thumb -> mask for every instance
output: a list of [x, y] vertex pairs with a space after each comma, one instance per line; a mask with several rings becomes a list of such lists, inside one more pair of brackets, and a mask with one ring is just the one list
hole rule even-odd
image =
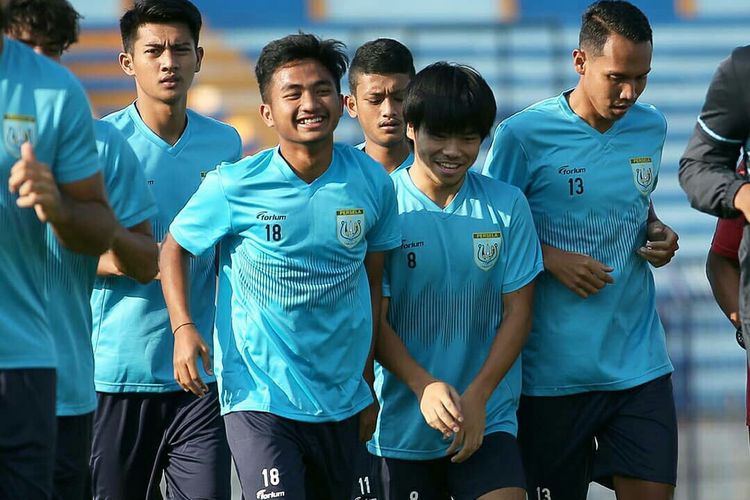
[[210, 352], [207, 346], [205, 344], [200, 347], [200, 355], [202, 359], [203, 366], [207, 374], [213, 375], [213, 371], [211, 365], [211, 359]]
[[36, 158], [32, 144], [30, 142], [26, 142], [21, 145], [21, 159], [27, 161], [33, 162], [36, 161]]

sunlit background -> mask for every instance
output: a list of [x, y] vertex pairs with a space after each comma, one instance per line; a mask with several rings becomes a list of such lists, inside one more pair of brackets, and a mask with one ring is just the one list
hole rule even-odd
[[[750, 499], [750, 455], [744, 418], [745, 354], [734, 341], [734, 332], [713, 301], [702, 269], [716, 219], [691, 210], [677, 182], [677, 165], [692, 130], [714, 68], [736, 46], [750, 43], [750, 0], [643, 0], [634, 2], [650, 17], [654, 30], [654, 59], [648, 87], [640, 100], [654, 104], [668, 116], [669, 128], [654, 204], [660, 217], [679, 232], [681, 249], [674, 263], [656, 272], [660, 313], [666, 328], [675, 371], [674, 384], [680, 419], [680, 461], [677, 500]], [[274, 136], [258, 118], [259, 96], [253, 73], [255, 59], [266, 42], [301, 29], [346, 42], [351, 56], [362, 42], [382, 36], [397, 38], [413, 51], [417, 69], [437, 60], [461, 62], [476, 67], [492, 86], [499, 105], [498, 120], [526, 106], [576, 85], [570, 54], [577, 42], [579, 16], [589, 2], [574, 0], [205, 0], [195, 2], [205, 17], [201, 42], [207, 53], [191, 95], [190, 107], [233, 124], [242, 136], [247, 154], [272, 145]], [[128, 105], [134, 98], [134, 86], [116, 64], [120, 43], [117, 21], [126, 3], [119, 0], [76, 0], [71, 3], [84, 15], [81, 41], [63, 60], [82, 79], [98, 116]], [[337, 140], [354, 144], [362, 139], [356, 122], [345, 117], [337, 130]], [[609, 499], [615, 496], [602, 488], [592, 486], [590, 499]]]

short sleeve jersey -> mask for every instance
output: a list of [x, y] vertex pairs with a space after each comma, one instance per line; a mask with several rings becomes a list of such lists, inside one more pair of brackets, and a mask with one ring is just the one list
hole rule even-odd
[[724, 257], [739, 261], [739, 249], [742, 238], [743, 232], [746, 222], [743, 216], [735, 219], [718, 219], [717, 224], [711, 245], [711, 251]]
[[222, 411], [264, 411], [294, 420], [311, 422], [340, 421], [361, 411], [373, 401], [370, 391], [362, 376], [371, 343], [372, 321], [370, 294], [364, 263], [366, 253], [386, 251], [400, 245], [395, 195], [388, 175], [376, 162], [347, 145], [335, 145], [330, 166], [320, 177], [308, 184], [297, 176], [277, 149], [266, 150], [231, 165], [223, 165], [209, 175], [169, 229], [177, 243], [194, 255], [201, 255], [221, 241], [220, 276], [216, 330], [215, 366], [219, 382]]
[[[414, 159], [413, 152], [410, 152], [403, 162], [390, 173], [391, 175], [410, 166], [414, 163]], [[354, 147], [359, 150], [366, 154], [367, 154], [365, 150], [366, 146], [366, 142], [363, 142]]]
[[[388, 321], [415, 360], [435, 377], [452, 385], [461, 393], [469, 386], [485, 362], [503, 317], [503, 295], [517, 290], [530, 283], [543, 269], [540, 247], [527, 202], [519, 189], [470, 171], [453, 201], [444, 208], [438, 206], [414, 185], [407, 169], [392, 175], [397, 196], [402, 239], [400, 247], [386, 256], [385, 280], [388, 284], [386, 293], [390, 298]], [[443, 457], [450, 443], [425, 423], [413, 392], [392, 374], [378, 365], [375, 386], [380, 406], [377, 429], [368, 447], [375, 455], [408, 460], [425, 460]], [[521, 389], [521, 364], [520, 356], [498, 385], [486, 405], [486, 434], [497, 432], [517, 433], [516, 413]]]
[[[97, 392], [168, 392], [182, 390], [173, 378], [173, 337], [160, 280], [143, 285], [127, 277], [113, 277], [97, 279], [92, 297], [93, 329], [92, 339], [95, 356], [95, 381]], [[148, 185], [154, 197], [158, 211], [150, 220], [155, 240], [161, 241], [174, 217], [197, 189], [206, 173], [225, 161], [234, 161], [241, 156], [241, 141], [236, 131], [230, 126], [188, 110], [186, 127], [177, 143], [170, 145], [154, 133], [143, 121], [135, 104], [104, 118], [123, 134], [138, 158]], [[197, 327], [203, 332], [211, 332], [215, 309], [216, 271], [213, 250], [190, 262], [191, 275], [190, 304]], [[214, 381], [213, 377], [207, 375], [199, 366], [204, 381]], [[209, 334], [204, 340], [211, 346], [213, 341]]]
[[566, 251], [585, 254], [613, 268], [613, 283], [586, 299], [580, 298], [547, 272], [536, 284], [533, 327], [523, 354], [523, 392], [535, 396], [553, 396], [597, 390], [622, 390], [642, 384], [672, 371], [672, 366], [667, 354], [663, 327], [656, 311], [654, 282], [649, 263], [635, 252], [645, 244], [651, 193], [656, 186], [666, 132], [665, 117], [651, 105], [636, 104], [606, 132], [601, 133], [592, 128], [571, 110], [565, 94], [540, 102], [509, 118], [498, 126], [484, 168], [484, 174], [519, 186], [528, 199], [541, 243]]
[[[47, 232], [49, 255], [46, 276], [46, 286], [50, 299], [47, 311], [57, 350], [60, 355], [57, 382], [57, 416], [81, 415], [95, 410], [94, 367], [91, 342], [92, 320], [90, 298], [96, 276], [98, 257], [87, 256], [66, 250], [58, 242], [49, 226]], [[147, 220], [156, 214], [156, 205], [148, 188], [137, 158], [125, 139], [110, 123], [97, 120], [94, 125], [98, 155], [110, 204], [118, 221], [123, 227], [128, 228]]]
[[16, 205], [17, 195], [9, 192], [8, 181], [12, 167], [20, 158], [20, 147], [25, 142], [31, 142], [38, 160], [48, 165], [57, 183], [66, 184], [89, 178], [99, 171], [90, 107], [80, 84], [68, 70], [56, 63], [38, 55], [19, 42], [4, 38], [0, 57], [0, 123], [3, 143], [0, 149], [0, 278], [2, 285], [0, 300], [0, 369], [57, 367], [57, 359], [47, 314], [48, 299], [44, 284], [45, 267], [47, 259], [46, 228], [38, 219], [33, 208], [20, 208]]

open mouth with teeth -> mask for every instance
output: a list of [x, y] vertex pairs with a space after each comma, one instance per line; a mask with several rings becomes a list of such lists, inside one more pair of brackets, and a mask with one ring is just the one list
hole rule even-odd
[[459, 169], [462, 165], [461, 163], [441, 161], [436, 161], [436, 163], [440, 168], [440, 169], [444, 171], [453, 172]]
[[317, 117], [310, 117], [299, 120], [298, 119], [298, 123], [305, 126], [310, 125], [314, 125], [323, 122], [323, 117], [319, 116], [315, 116]]

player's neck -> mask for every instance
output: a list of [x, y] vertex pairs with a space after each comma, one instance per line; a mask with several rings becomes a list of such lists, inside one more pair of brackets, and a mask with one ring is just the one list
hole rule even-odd
[[611, 128], [614, 122], [603, 118], [599, 115], [583, 91], [577, 86], [571, 93], [566, 96], [569, 105], [572, 111], [593, 128], [601, 133], [604, 133]]
[[135, 104], [141, 118], [146, 125], [158, 136], [170, 145], [175, 145], [182, 135], [187, 125], [187, 99], [186, 97], [175, 103], [166, 103], [143, 96], [139, 96]]
[[415, 158], [415, 162], [408, 171], [413, 183], [419, 190], [439, 207], [444, 208], [448, 206], [455, 198], [465, 180], [465, 175], [457, 185], [444, 185], [439, 183], [431, 173], [428, 167], [424, 165]]
[[381, 146], [370, 141], [366, 142], [365, 151], [370, 157], [384, 166], [385, 170], [389, 173], [393, 172], [397, 168], [404, 162], [410, 153], [410, 149], [408, 144], [405, 140], [394, 147], [387, 147]]
[[332, 138], [330, 140], [313, 143], [308, 143], [302, 144], [284, 141], [280, 139], [279, 147], [281, 155], [297, 176], [308, 184], [312, 182], [323, 174], [329, 167], [332, 161], [333, 153], [333, 141]]

